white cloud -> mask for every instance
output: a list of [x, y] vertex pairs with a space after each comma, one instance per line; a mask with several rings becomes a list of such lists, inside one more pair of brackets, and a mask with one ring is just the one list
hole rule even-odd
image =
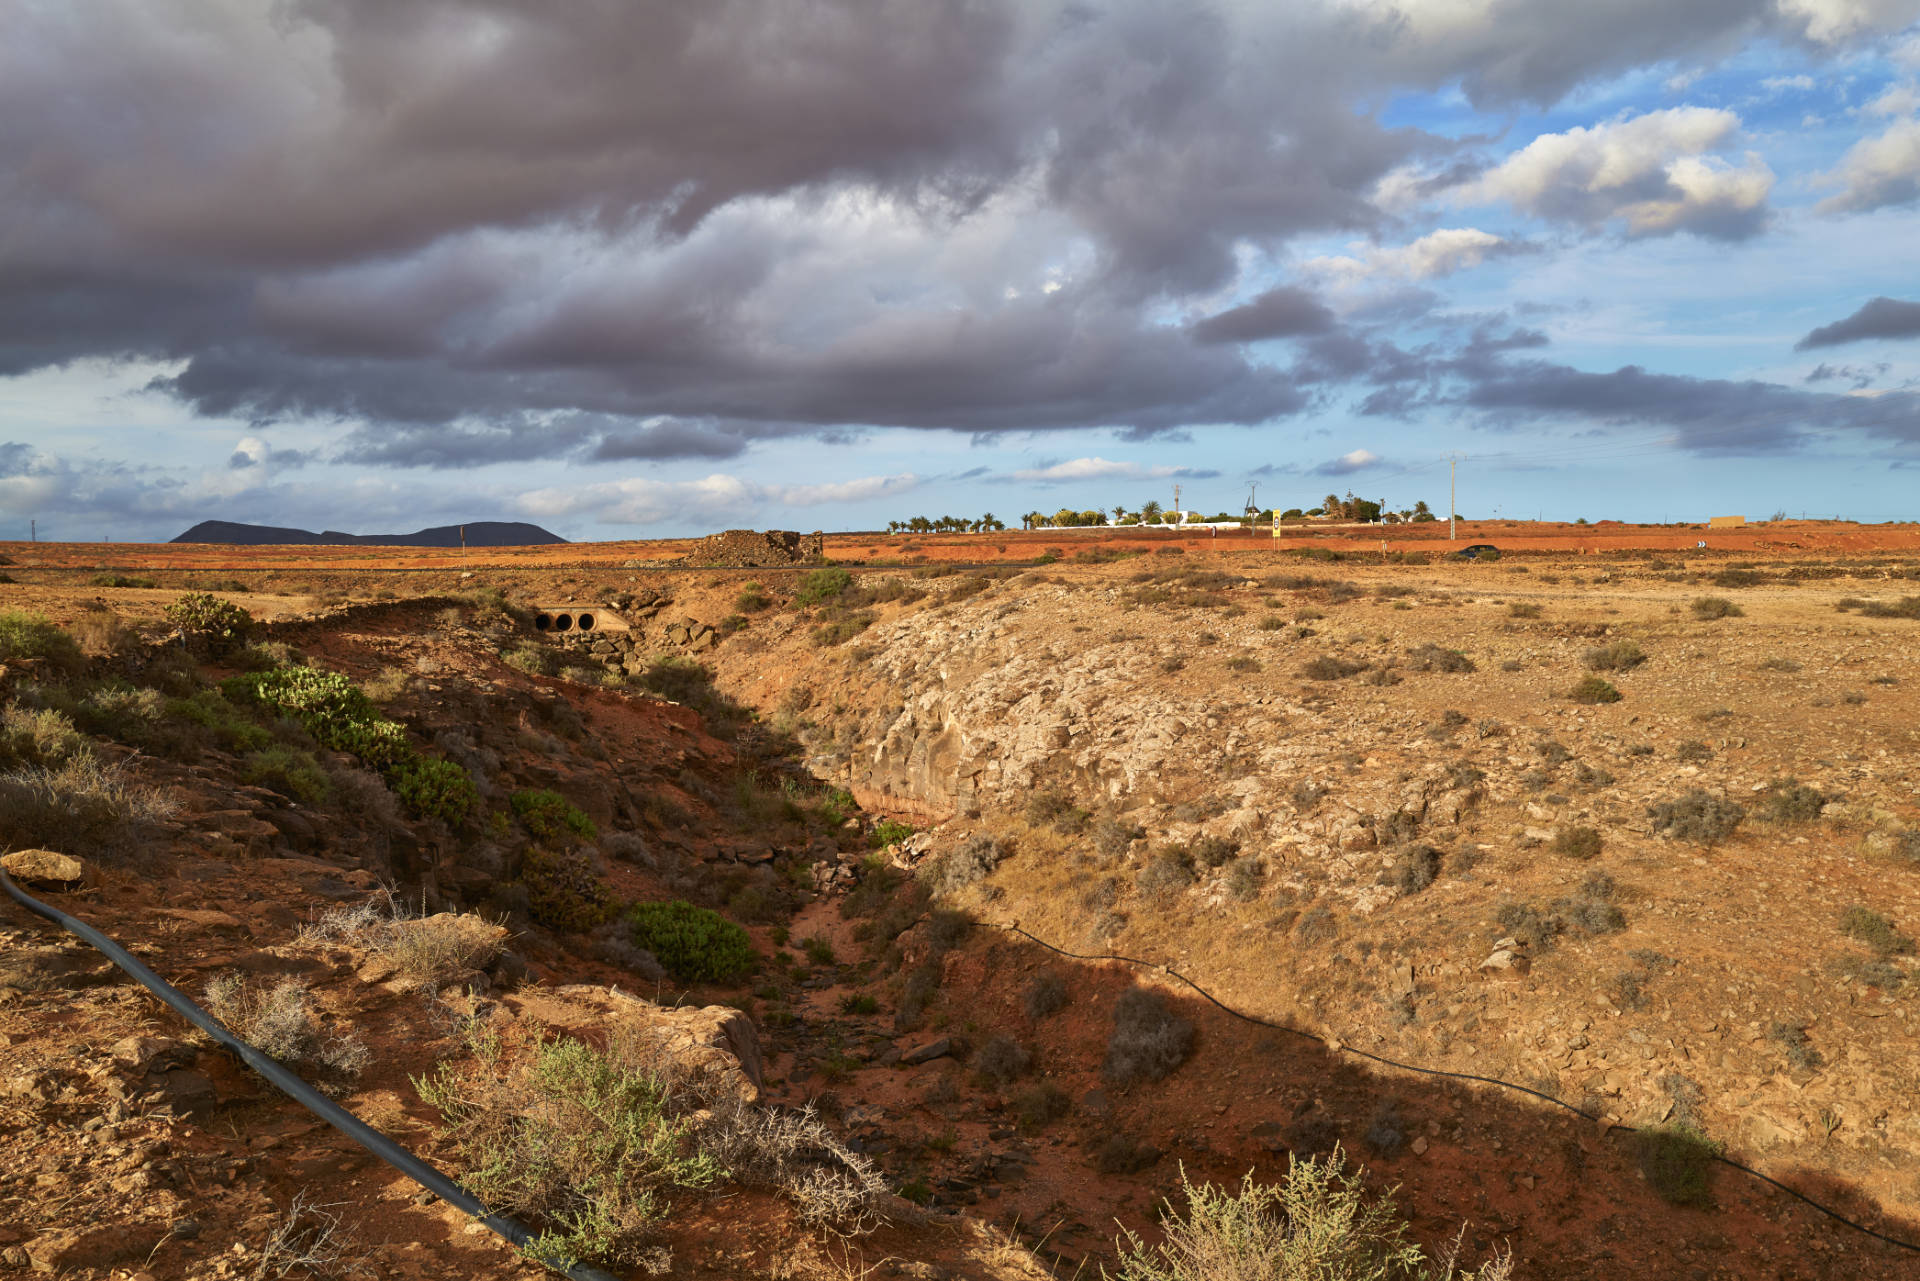
[[1511, 241], [1475, 228], [1442, 228], [1401, 247], [1370, 246], [1363, 249], [1359, 258], [1347, 256], [1316, 257], [1303, 264], [1308, 270], [1355, 279], [1379, 275], [1418, 280], [1435, 278], [1480, 265], [1487, 257], [1511, 250]]
[[1849, 149], [1835, 169], [1820, 178], [1821, 183], [1842, 188], [1817, 207], [1822, 213], [1863, 212], [1888, 206], [1909, 204], [1920, 198], [1920, 120], [1909, 118], [1897, 121], [1878, 137], [1861, 141]]
[[1470, 202], [1505, 201], [1532, 215], [1595, 227], [1619, 220], [1631, 238], [1685, 231], [1716, 238], [1740, 239], [1761, 229], [1774, 175], [1757, 155], [1749, 153], [1739, 167], [1708, 153], [1726, 144], [1742, 125], [1739, 117], [1728, 110], [1683, 106], [1539, 137], [1490, 171], [1458, 190], [1457, 198]]
[[919, 486], [920, 478], [912, 473], [870, 477], [825, 484], [768, 485], [717, 472], [697, 480], [668, 482], [636, 477], [614, 482], [538, 489], [520, 495], [515, 504], [526, 515], [546, 519], [585, 516], [607, 524], [643, 525], [713, 516], [745, 516], [769, 506], [799, 507], [858, 502], [903, 493]]
[[1890, 118], [1900, 118], [1913, 115], [1920, 106], [1920, 90], [1912, 83], [1892, 85], [1865, 106], [1864, 111], [1869, 114]]
[[1059, 463], [1043, 468], [1019, 470], [1012, 473], [1012, 479], [1029, 482], [1060, 483], [1094, 479], [1160, 479], [1194, 474], [1191, 468], [1166, 466], [1143, 466], [1137, 463], [1109, 460], [1097, 457], [1086, 457]]
[[1920, 0], [1778, 0], [1778, 12], [1801, 29], [1807, 38], [1823, 44], [1832, 44], [1864, 33], [1897, 31], [1920, 18]]
[[1809, 91], [1815, 88], [1815, 82], [1811, 76], [1803, 73], [1789, 76], [1774, 76], [1764, 78], [1761, 82], [1762, 88], [1775, 93], [1788, 90], [1799, 91]]
[[1365, 448], [1358, 448], [1322, 464], [1313, 469], [1314, 474], [1332, 476], [1347, 475], [1376, 465], [1383, 461], [1381, 456]]

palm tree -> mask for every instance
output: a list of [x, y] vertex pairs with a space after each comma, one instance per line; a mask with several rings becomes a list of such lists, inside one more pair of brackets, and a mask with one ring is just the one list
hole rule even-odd
[[1150, 500], [1141, 507], [1141, 517], [1143, 522], [1150, 522], [1162, 512], [1162, 506], [1155, 500]]

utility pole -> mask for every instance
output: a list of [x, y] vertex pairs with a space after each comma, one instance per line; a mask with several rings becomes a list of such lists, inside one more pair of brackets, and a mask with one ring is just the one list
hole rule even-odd
[[1458, 456], [1449, 454], [1449, 510], [1450, 540], [1457, 541], [1457, 503], [1456, 499], [1457, 489], [1455, 478]]
[[1175, 524], [1181, 523], [1180, 514], [1181, 509], [1180, 504], [1180, 498], [1181, 486], [1177, 483], [1173, 486], [1174, 494]]
[[37, 544], [37, 518], [30, 520], [30, 541]]

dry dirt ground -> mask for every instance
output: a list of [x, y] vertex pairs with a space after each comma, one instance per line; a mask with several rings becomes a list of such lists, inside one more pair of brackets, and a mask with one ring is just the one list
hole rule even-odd
[[[1739, 1160], [1885, 1234], [1920, 1244], [1920, 970], [1920, 766], [1915, 529], [1786, 522], [1743, 530], [1463, 527], [1462, 540], [1502, 546], [1498, 563], [1445, 561], [1427, 539], [1129, 537], [1064, 531], [933, 538], [829, 538], [828, 557], [854, 565], [847, 587], [802, 604], [803, 572], [676, 568], [660, 543], [545, 549], [460, 567], [404, 550], [206, 549], [10, 545], [1, 602], [100, 633], [103, 613], [152, 626], [185, 587], [217, 586], [319, 664], [386, 687], [388, 714], [490, 775], [490, 807], [516, 788], [552, 787], [631, 844], [602, 850], [600, 875], [623, 898], [691, 897], [741, 916], [765, 961], [747, 983], [690, 995], [750, 1012], [760, 1029], [770, 1101], [815, 1101], [926, 1210], [846, 1247], [797, 1229], [778, 1202], [756, 1194], [703, 1203], [674, 1226], [679, 1275], [830, 1275], [892, 1258], [978, 1276], [1022, 1275], [1018, 1237], [1063, 1276], [1110, 1259], [1115, 1222], [1144, 1231], [1180, 1174], [1229, 1183], [1339, 1142], [1399, 1197], [1429, 1244], [1466, 1225], [1469, 1259], [1506, 1243], [1525, 1277], [1912, 1277], [1920, 1255], [1880, 1243], [1729, 1167], [1714, 1167], [1700, 1205], [1662, 1200], [1627, 1129], [1688, 1123]], [[504, 1272], [512, 1255], [304, 1118], [73, 943], [5, 907], [0, 1270], [48, 1235], [107, 1223], [143, 1250], [77, 1264], [75, 1275], [250, 1275], [271, 1223], [301, 1189], [355, 1224], [374, 1268], [396, 1275]], [[129, 770], [182, 807], [129, 851], [99, 854], [88, 889], [66, 902], [190, 990], [218, 970], [308, 976], [325, 1011], [376, 1049], [347, 1103], [389, 1132], [434, 1153], [432, 1118], [408, 1080], [460, 1050], [446, 1000], [368, 973], [366, 956], [299, 940], [302, 923], [381, 884], [506, 919], [535, 982], [620, 985], [675, 1002], [607, 947], [514, 916], [512, 841], [301, 806], [241, 779], [240, 760], [209, 747], [184, 760], [128, 753]], [[582, 643], [557, 677], [523, 671], [533, 637], [488, 630], [461, 605], [408, 601], [487, 586], [525, 603], [643, 598], [632, 652]], [[1104, 1072], [1118, 998], [1146, 984], [1196, 1032], [1164, 1079], [1121, 1081]], [[114, 1058], [134, 1034], [187, 1041], [180, 1081]], [[690, 654], [715, 684], [645, 692], [644, 659]], [[1372, 1064], [1348, 1051], [1518, 1084], [1599, 1117], [1589, 1121], [1527, 1093]], [[844, 789], [866, 810], [845, 829], [818, 821], [824, 789]], [[1151, 967], [1169, 965], [1269, 1028], [1234, 1019]], [[1151, 966], [1069, 959], [995, 926], [1017, 925], [1069, 952], [1140, 957]], [[960, 929], [912, 896], [915, 876], [977, 925]], [[1036, 1014], [1027, 997], [1043, 972], [1060, 980], [1062, 1008]], [[1618, 689], [1615, 703], [1567, 697], [1589, 675]], [[1021, 1072], [983, 1053], [999, 1037], [1027, 1051]], [[513, 1015], [527, 1000], [502, 977], [486, 998]], [[1733, 807], [1740, 822], [1711, 841], [1698, 820]], [[90, 587], [98, 573], [153, 578], [155, 587]], [[1699, 617], [1700, 597], [1729, 600], [1738, 612]]]

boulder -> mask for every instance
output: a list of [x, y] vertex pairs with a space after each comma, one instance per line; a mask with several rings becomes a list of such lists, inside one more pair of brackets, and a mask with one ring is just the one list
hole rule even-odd
[[950, 1038], [942, 1037], [913, 1048], [903, 1053], [900, 1060], [904, 1065], [920, 1065], [949, 1055], [952, 1051], [952, 1042]]
[[1530, 960], [1525, 954], [1509, 948], [1498, 948], [1477, 967], [1481, 973], [1497, 978], [1519, 978], [1530, 970]]
[[10, 877], [24, 884], [56, 888], [70, 888], [79, 885], [84, 879], [84, 864], [78, 858], [48, 850], [35, 848], [14, 851], [0, 856], [0, 865]]

